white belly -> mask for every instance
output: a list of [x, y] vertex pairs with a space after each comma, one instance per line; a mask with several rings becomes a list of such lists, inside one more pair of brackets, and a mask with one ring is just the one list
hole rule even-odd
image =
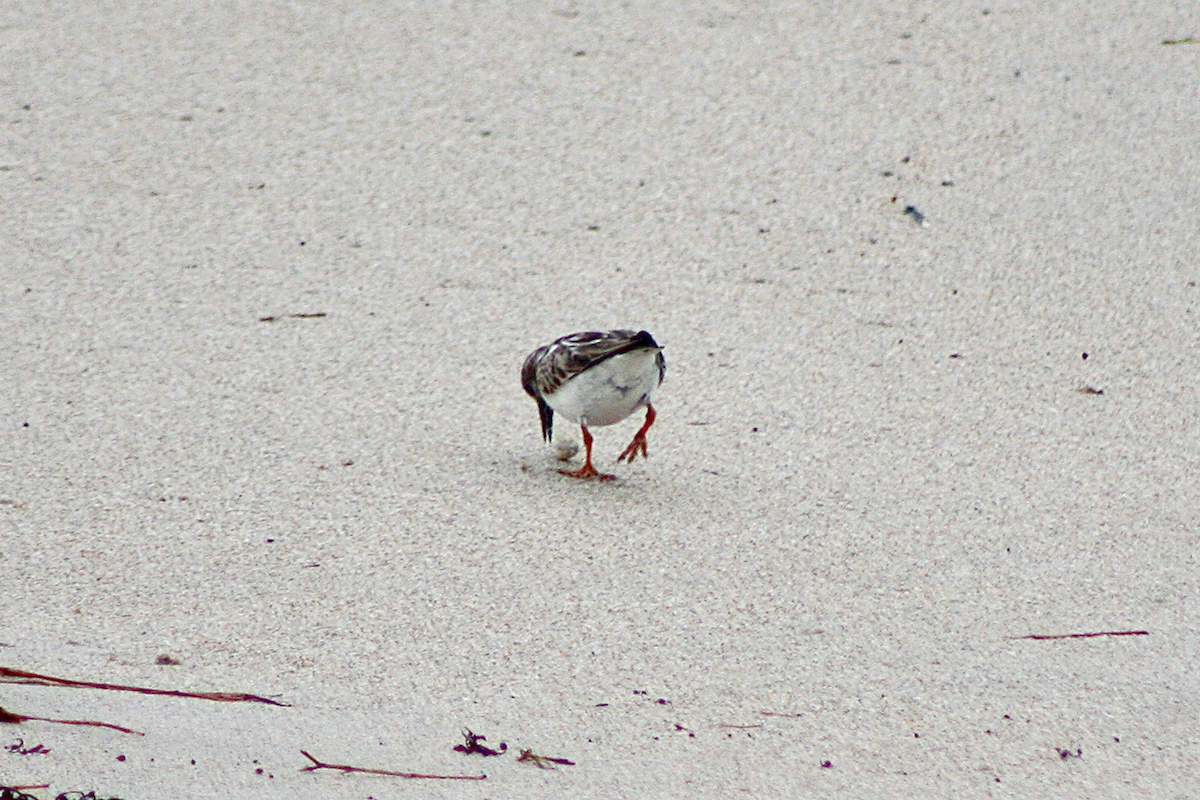
[[544, 398], [554, 411], [571, 421], [592, 426], [604, 426], [618, 423], [649, 402], [660, 381], [660, 373], [657, 361], [658, 349], [648, 348], [611, 357], [577, 375], [566, 383], [555, 393]]

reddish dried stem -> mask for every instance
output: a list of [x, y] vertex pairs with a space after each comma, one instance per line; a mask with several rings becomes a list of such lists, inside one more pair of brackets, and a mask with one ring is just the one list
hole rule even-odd
[[0, 723], [18, 724], [27, 721], [41, 721], [51, 723], [86, 726], [104, 727], [135, 735], [145, 735], [144, 733], [113, 724], [95, 721], [77, 720], [64, 720], [38, 717], [19, 714], [0, 707]]
[[1120, 636], [1149, 635], [1149, 631], [1111, 631], [1107, 632], [1095, 632], [1055, 635], [1032, 635], [1013, 637], [1008, 638], [1015, 639], [1047, 640], [1073, 638], [1087, 638], [1103, 636]]
[[87, 688], [126, 691], [147, 694], [194, 698], [228, 702], [259, 702], [279, 706], [285, 706], [289, 704], [250, 694], [223, 692], [189, 692], [174, 690], [167, 690], [65, 679], [7, 668], [0, 667], [0, 682], [71, 688]]

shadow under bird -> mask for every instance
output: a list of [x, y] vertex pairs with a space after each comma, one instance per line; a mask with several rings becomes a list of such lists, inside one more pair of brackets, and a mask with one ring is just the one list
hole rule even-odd
[[521, 369], [522, 387], [538, 404], [544, 441], [551, 441], [555, 412], [580, 425], [586, 452], [584, 466], [577, 470], [561, 470], [562, 474], [578, 478], [614, 479], [613, 475], [599, 473], [592, 464], [593, 439], [589, 428], [615, 424], [627, 418], [640, 407], [647, 408], [644, 423], [617, 461], [634, 461], [639, 452], [644, 459], [647, 455], [646, 434], [657, 418], [651, 399], [665, 376], [666, 364], [661, 348], [648, 331], [612, 330], [573, 333], [540, 347], [528, 356]]

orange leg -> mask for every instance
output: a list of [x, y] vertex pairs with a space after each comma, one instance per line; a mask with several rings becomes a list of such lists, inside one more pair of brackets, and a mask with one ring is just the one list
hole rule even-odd
[[656, 413], [652, 405], [647, 404], [647, 412], [644, 424], [636, 434], [631, 442], [618, 458], [618, 463], [627, 459], [632, 464], [639, 452], [643, 458], [647, 458], [647, 448], [646, 433], [653, 424], [656, 418]]
[[601, 473], [596, 470], [592, 463], [592, 452], [593, 438], [586, 425], [581, 425], [582, 434], [586, 450], [585, 463], [581, 469], [574, 471], [564, 470], [560, 470], [560, 473], [571, 477], [580, 478], [597, 478], [600, 480], [610, 480], [615, 479], [614, 475]]

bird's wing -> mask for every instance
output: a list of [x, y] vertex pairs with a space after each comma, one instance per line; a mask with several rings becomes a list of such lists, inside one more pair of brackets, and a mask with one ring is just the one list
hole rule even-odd
[[576, 333], [561, 338], [547, 346], [547, 351], [538, 361], [536, 368], [536, 382], [542, 395], [551, 395], [570, 379], [610, 357], [645, 346], [641, 333], [629, 330], [614, 330], [601, 332], [592, 331]]

